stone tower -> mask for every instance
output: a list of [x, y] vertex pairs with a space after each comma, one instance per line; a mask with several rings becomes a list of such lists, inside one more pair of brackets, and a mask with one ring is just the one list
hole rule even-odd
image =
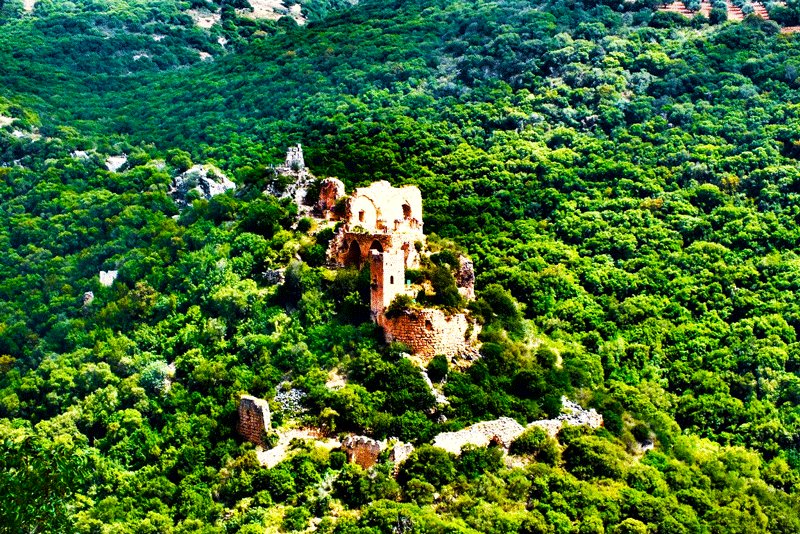
[[258, 445], [265, 446], [263, 438], [267, 432], [271, 430], [271, 415], [267, 401], [248, 395], [240, 395], [240, 402], [238, 410], [239, 420], [237, 427], [239, 434], [249, 441]]
[[382, 322], [384, 311], [397, 295], [404, 292], [405, 264], [403, 250], [398, 250], [381, 252], [373, 249], [371, 253], [370, 273], [371, 279], [371, 301], [370, 306], [372, 319], [380, 325]]
[[286, 158], [283, 166], [294, 171], [299, 171], [305, 168], [302, 146], [300, 144], [288, 148]]

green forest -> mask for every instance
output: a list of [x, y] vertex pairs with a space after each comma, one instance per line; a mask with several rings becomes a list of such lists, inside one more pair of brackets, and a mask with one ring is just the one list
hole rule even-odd
[[[281, 4], [272, 18], [254, 18], [247, 0], [0, 0], [0, 452], [0, 533], [522, 533], [635, 534], [800, 532], [800, 37], [780, 28], [800, 21], [800, 1], [767, 5], [773, 20], [726, 21], [718, 6], [709, 19], [663, 12], [650, 0], [300, 0], [299, 7]], [[293, 202], [266, 194], [288, 147], [300, 143], [315, 177], [339, 177], [349, 189], [379, 180], [421, 189], [432, 258], [425, 267], [429, 275], [461, 252], [474, 260], [477, 296], [469, 311], [481, 324], [481, 358], [464, 370], [435, 358], [427, 370], [450, 402], [438, 408], [420, 370], [369, 321], [369, 268], [333, 270], [324, 254], [333, 233], [299, 214]], [[236, 433], [238, 398], [245, 393], [269, 400], [275, 428], [316, 427], [333, 436], [351, 433], [414, 443], [416, 450], [397, 466], [384, 457], [368, 471], [346, 461], [345, 453], [295, 439], [287, 458], [271, 469], [260, 464], [254, 446]], [[511, 447], [512, 463], [499, 446], [466, 448], [459, 457], [430, 445], [435, 435], [504, 416], [526, 423], [559, 415], [563, 395], [603, 414], [603, 428], [564, 427], [555, 439], [527, 431]], [[209, 198], [194, 194], [176, 203], [170, 184], [194, 164], [210, 165], [234, 181], [237, 189]], [[325, 386], [332, 372], [347, 378], [343, 388]], [[112, 285], [100, 284], [99, 271], [119, 271]], [[295, 404], [278, 397], [288, 387], [298, 395]], [[285, 268], [282, 283], [267, 274]]]

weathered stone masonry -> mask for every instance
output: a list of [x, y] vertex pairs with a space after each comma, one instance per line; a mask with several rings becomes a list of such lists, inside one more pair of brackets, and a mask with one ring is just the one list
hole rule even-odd
[[270, 412], [267, 401], [248, 395], [241, 395], [240, 402], [238, 410], [239, 420], [237, 427], [237, 432], [249, 441], [258, 445], [265, 446], [264, 437], [271, 427]]
[[410, 311], [398, 317], [390, 318], [383, 316], [379, 323], [384, 329], [388, 341], [400, 341], [407, 345], [415, 353], [427, 359], [437, 355], [442, 354], [450, 358], [457, 356], [462, 352], [465, 346], [475, 341], [477, 331], [473, 328], [471, 323], [463, 313], [447, 315], [440, 309], [422, 309]]

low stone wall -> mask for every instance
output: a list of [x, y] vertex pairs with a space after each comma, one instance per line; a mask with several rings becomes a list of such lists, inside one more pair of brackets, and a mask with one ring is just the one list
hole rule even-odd
[[[381, 317], [379, 323], [384, 329], [387, 342], [398, 341], [407, 345], [416, 354], [428, 359], [440, 354], [452, 358], [460, 354], [469, 345], [476, 334], [477, 329], [463, 313], [447, 315], [441, 310], [427, 308], [419, 310], [411, 310], [397, 317], [391, 318]], [[473, 333], [469, 335], [471, 325]]]
[[239, 420], [237, 427], [237, 432], [247, 440], [258, 445], [262, 446], [266, 445], [263, 440], [265, 433], [269, 431], [271, 426], [270, 413], [269, 407], [267, 401], [248, 395], [241, 395], [240, 402], [238, 410]]

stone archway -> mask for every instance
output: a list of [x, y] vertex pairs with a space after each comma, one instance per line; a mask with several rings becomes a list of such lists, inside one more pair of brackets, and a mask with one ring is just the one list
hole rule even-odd
[[380, 242], [376, 239], [375, 241], [374, 239], [370, 246], [369, 251], [376, 250], [379, 252], [383, 252], [384, 251], [383, 247]]
[[361, 268], [362, 260], [361, 250], [358, 242], [355, 240], [351, 242], [347, 255], [345, 263], [346, 266], [353, 266], [359, 269]]

